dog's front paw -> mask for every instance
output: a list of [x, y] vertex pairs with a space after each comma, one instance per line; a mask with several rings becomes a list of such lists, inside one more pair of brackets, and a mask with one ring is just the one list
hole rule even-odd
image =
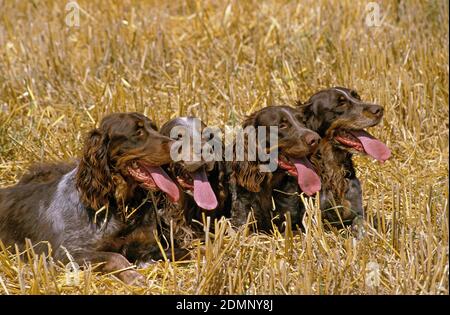
[[137, 268], [140, 269], [145, 269], [155, 264], [156, 262], [155, 260], [151, 259], [144, 261], [138, 261], [136, 264]]
[[352, 232], [356, 239], [359, 240], [363, 239], [367, 233], [366, 228], [366, 223], [363, 217], [362, 216], [358, 216], [353, 219], [351, 227]]
[[118, 278], [127, 284], [137, 286], [147, 286], [147, 279], [142, 275], [138, 272], [134, 270], [125, 270], [118, 274]]

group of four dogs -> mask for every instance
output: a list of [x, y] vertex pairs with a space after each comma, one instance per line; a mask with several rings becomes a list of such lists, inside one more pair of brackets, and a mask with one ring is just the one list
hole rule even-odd
[[382, 162], [390, 157], [388, 147], [363, 130], [378, 124], [383, 116], [383, 107], [362, 101], [356, 92], [347, 88], [337, 87], [320, 91], [295, 107], [285, 106], [269, 106], [253, 113], [244, 120], [242, 126], [265, 127], [278, 126], [278, 168], [272, 172], [262, 172], [259, 166], [262, 161], [172, 161], [170, 150], [174, 142], [169, 136], [174, 126], [184, 126], [192, 133], [198, 132], [193, 127], [193, 118], [185, 117], [172, 119], [159, 129], [151, 120], [139, 113], [116, 113], [105, 116], [98, 127], [88, 133], [80, 160], [68, 163], [39, 164], [30, 168], [14, 186], [0, 189], [0, 240], [5, 244], [23, 249], [26, 239], [30, 240], [36, 251], [49, 252], [58, 260], [65, 261], [69, 258], [79, 263], [99, 263], [102, 272], [113, 272], [126, 283], [142, 280], [142, 276], [132, 268], [132, 264], [141, 265], [160, 258], [179, 259], [189, 254], [187, 250], [179, 246], [162, 252], [157, 240], [165, 232], [158, 217], [165, 204], [176, 205], [184, 216], [187, 226], [202, 220], [202, 214], [215, 218], [227, 217], [235, 227], [247, 223], [252, 212], [257, 230], [268, 232], [275, 227], [283, 230], [288, 213], [293, 228], [301, 228], [305, 207], [298, 197], [302, 192], [309, 196], [319, 196], [322, 215], [328, 223], [359, 226], [364, 216], [361, 187], [352, 162], [352, 154], [364, 153]]

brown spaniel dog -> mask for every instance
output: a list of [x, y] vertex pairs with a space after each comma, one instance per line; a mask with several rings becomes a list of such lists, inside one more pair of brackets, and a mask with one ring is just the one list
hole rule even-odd
[[359, 95], [353, 90], [341, 87], [335, 87], [320, 91], [312, 96], [305, 104], [298, 103], [298, 107], [302, 114], [302, 118], [306, 127], [319, 133], [322, 138], [317, 152], [312, 159], [320, 175], [322, 183], [322, 189], [320, 194], [323, 216], [330, 224], [343, 225], [352, 224], [355, 229], [362, 227], [364, 212], [362, 205], [362, 194], [360, 182], [356, 176], [352, 160], [352, 154], [366, 154], [381, 162], [387, 160], [391, 154], [390, 150], [381, 142], [369, 134], [365, 129], [377, 125], [383, 117], [383, 107], [378, 105], [362, 101]]
[[[87, 135], [81, 160], [73, 164], [61, 164], [57, 168], [41, 166], [36, 167], [26, 174], [18, 184], [8, 188], [0, 189], [0, 239], [8, 245], [18, 244], [22, 248], [25, 239], [30, 239], [33, 245], [45, 240], [51, 244], [54, 258], [64, 261], [73, 260], [78, 263], [104, 263], [101, 268], [102, 272], [117, 272], [117, 276], [125, 282], [130, 283], [136, 280], [142, 280], [142, 276], [136, 271], [131, 269], [131, 263], [145, 263], [152, 259], [158, 259], [162, 256], [157, 243], [159, 229], [156, 216], [156, 205], [152, 202], [154, 195], [165, 193], [172, 201], [177, 201], [180, 195], [178, 187], [159, 166], [170, 162], [170, 147], [173, 141], [157, 132], [156, 126], [146, 117], [137, 113], [119, 113], [106, 116], [101, 122], [100, 127], [93, 130]], [[46, 251], [46, 246], [40, 244], [35, 248], [39, 251]], [[178, 249], [174, 252], [179, 256], [187, 254], [184, 250]], [[166, 256], [171, 258], [171, 251], [167, 250]]]
[[[234, 161], [232, 165], [233, 172], [231, 180], [232, 200], [232, 221], [234, 225], [243, 225], [247, 220], [248, 215], [253, 209], [258, 231], [271, 231], [272, 224], [281, 225], [287, 212], [291, 212], [291, 217], [299, 217], [300, 207], [298, 200], [294, 203], [294, 207], [282, 207], [274, 208], [272, 198], [278, 189], [284, 182], [287, 174], [293, 178], [300, 189], [309, 195], [315, 194], [321, 187], [320, 179], [308, 158], [315, 150], [319, 144], [320, 138], [318, 134], [306, 128], [302, 122], [300, 112], [294, 108], [287, 106], [269, 106], [251, 114], [243, 122], [242, 127], [252, 126], [256, 128], [264, 127], [267, 131], [271, 125], [277, 127], [278, 145], [277, 169], [272, 172], [261, 172], [260, 165], [264, 163], [259, 159], [255, 161]], [[270, 143], [269, 139], [265, 139], [266, 148]], [[248, 142], [244, 143], [247, 152]], [[275, 148], [267, 148], [271, 150]]]
[[[178, 183], [182, 193], [180, 198], [179, 207], [182, 211], [187, 222], [193, 227], [193, 221], [203, 222], [202, 214], [214, 218], [229, 217], [230, 203], [227, 174], [226, 168], [227, 164], [223, 159], [223, 155], [219, 153], [224, 151], [222, 141], [214, 143], [213, 141], [222, 139], [214, 139], [213, 134], [207, 131], [207, 127], [202, 121], [195, 117], [178, 117], [167, 122], [160, 128], [160, 133], [173, 139], [181, 144], [187, 138], [187, 142], [189, 155], [185, 157], [180, 156], [179, 160], [167, 166], [167, 173]], [[207, 143], [221, 147], [215, 160], [212, 155], [210, 160], [206, 161], [202, 155], [202, 151]], [[198, 140], [198, 150], [194, 150], [194, 142]]]

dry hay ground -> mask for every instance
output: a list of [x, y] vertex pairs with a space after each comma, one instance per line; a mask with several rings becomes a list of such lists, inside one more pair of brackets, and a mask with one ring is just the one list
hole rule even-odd
[[[195, 114], [210, 124], [236, 124], [247, 113], [270, 104], [292, 104], [298, 99], [304, 100], [315, 90], [336, 85], [353, 87], [366, 99], [384, 105], [384, 122], [370, 131], [392, 149], [393, 157], [383, 165], [364, 157], [356, 158], [357, 169], [363, 185], [369, 224], [376, 216], [382, 221], [377, 228], [370, 227], [366, 239], [357, 241], [343, 233], [323, 231], [316, 206], [308, 207], [308, 233], [294, 236], [289, 232], [270, 236], [249, 234], [243, 229], [233, 233], [225, 222], [198, 252], [197, 258], [187, 263], [159, 262], [142, 271], [151, 284], [145, 288], [126, 286], [110, 275], [103, 276], [90, 269], [83, 271], [79, 286], [66, 285], [63, 267], [41, 257], [35, 257], [31, 263], [19, 262], [14, 248], [0, 250], [0, 294], [152, 293], [223, 294], [233, 293], [306, 294], [448, 294], [448, 1], [379, 1], [383, 20], [378, 28], [365, 25], [366, 1], [184, 1], [81, 1], [80, 27], [67, 27], [64, 21], [67, 13], [63, 1], [0, 1], [0, 186], [13, 184], [30, 163], [37, 161], [67, 159], [79, 154], [83, 136], [106, 112], [137, 111], [145, 113], [160, 124], [177, 115]], [[365, 281], [377, 272], [379, 267], [379, 281]]]

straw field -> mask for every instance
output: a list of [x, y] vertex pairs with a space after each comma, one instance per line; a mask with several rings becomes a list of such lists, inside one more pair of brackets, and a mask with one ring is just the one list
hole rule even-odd
[[[146, 287], [127, 286], [111, 275], [100, 275], [92, 265], [82, 270], [78, 284], [67, 283], [64, 265], [29, 251], [30, 262], [21, 261], [15, 248], [0, 247], [0, 294], [432, 294], [449, 294], [448, 127], [448, 1], [379, 1], [375, 2], [346, 0], [256, 1], [78, 1], [79, 12], [73, 2], [67, 8], [65, 0], [17, 1], [0, 0], [0, 187], [13, 185], [32, 162], [65, 160], [79, 156], [84, 135], [107, 113], [129, 111], [143, 112], [159, 124], [179, 115], [196, 115], [209, 125], [237, 125], [246, 113], [271, 104], [292, 104], [323, 88], [339, 85], [354, 88], [364, 99], [385, 106], [385, 115], [381, 124], [368, 130], [392, 149], [392, 158], [382, 165], [363, 155], [354, 159], [362, 183], [368, 224], [366, 237], [357, 241], [345, 231], [324, 230], [317, 205], [307, 200], [306, 233], [283, 232], [272, 235], [254, 235], [244, 228], [232, 230], [227, 222], [221, 222], [195, 250], [192, 261], [175, 263], [162, 260], [140, 271], [150, 282]], [[367, 17], [379, 10], [379, 18], [368, 22]]]

